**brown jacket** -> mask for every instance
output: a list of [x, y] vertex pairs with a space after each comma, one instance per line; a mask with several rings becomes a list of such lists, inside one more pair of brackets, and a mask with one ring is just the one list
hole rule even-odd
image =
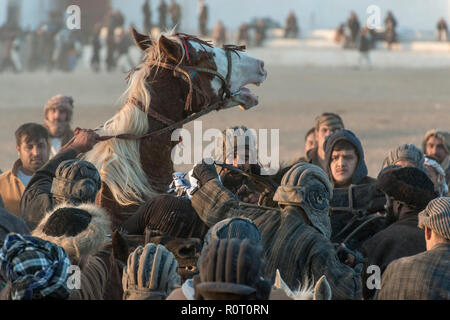
[[0, 195], [3, 200], [4, 204], [6, 210], [19, 216], [20, 211], [19, 209], [21, 197], [26, 188], [18, 177], [18, 171], [22, 165], [21, 161], [19, 158], [14, 164], [12, 169], [0, 175]]

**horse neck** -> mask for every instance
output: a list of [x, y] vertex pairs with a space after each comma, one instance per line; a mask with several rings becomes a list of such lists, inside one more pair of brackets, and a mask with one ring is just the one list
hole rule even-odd
[[[173, 164], [171, 157], [171, 151], [178, 141], [171, 141], [171, 137], [172, 131], [158, 136], [153, 136], [148, 139], [142, 139], [140, 146], [141, 165], [149, 180], [150, 185], [157, 191], [162, 192], [166, 192], [172, 180]], [[150, 108], [157, 113], [176, 122], [181, 121], [184, 117], [184, 104], [185, 98], [179, 81], [175, 81], [169, 72], [165, 72], [157, 81], [150, 86], [151, 96], [152, 96]], [[150, 116], [148, 117], [149, 125], [149, 133], [163, 128], [168, 125]]]

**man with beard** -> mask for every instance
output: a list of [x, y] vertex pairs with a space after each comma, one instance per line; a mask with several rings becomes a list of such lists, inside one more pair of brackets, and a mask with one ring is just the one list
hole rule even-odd
[[33, 123], [26, 123], [19, 127], [15, 132], [16, 140], [16, 148], [19, 158], [14, 164], [12, 169], [0, 175], [0, 195], [4, 202], [5, 209], [10, 212], [19, 215], [19, 206], [22, 195], [31, 178], [35, 171], [48, 161], [49, 157], [49, 136], [47, 130], [41, 125]]
[[48, 131], [50, 139], [50, 157], [56, 155], [63, 145], [65, 145], [74, 135], [70, 127], [73, 111], [73, 98], [59, 94], [51, 98], [44, 107], [44, 125]]
[[447, 185], [450, 185], [450, 133], [434, 129], [427, 132], [423, 140], [422, 149], [425, 155], [429, 158], [436, 160], [440, 165], [445, 172]]
[[[378, 188], [385, 193], [387, 202], [385, 207], [387, 214], [388, 223], [392, 223], [387, 228], [377, 233], [362, 244], [361, 251], [368, 259], [368, 265], [374, 265], [380, 267], [381, 274], [392, 261], [400, 258], [417, 254], [426, 250], [424, 232], [418, 228], [418, 213], [424, 209], [430, 201], [438, 196], [435, 192], [433, 183], [424, 172], [416, 168], [408, 167], [400, 168], [387, 169], [379, 178], [377, 182]], [[375, 289], [369, 290], [365, 285], [363, 290], [365, 298], [370, 298], [375, 293]]]

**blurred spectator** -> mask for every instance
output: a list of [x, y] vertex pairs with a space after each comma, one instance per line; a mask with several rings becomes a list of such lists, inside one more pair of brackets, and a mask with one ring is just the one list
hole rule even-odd
[[239, 27], [237, 41], [238, 45], [243, 45], [248, 46], [250, 42], [249, 31], [248, 25], [244, 23]]
[[397, 23], [397, 22], [393, 15], [391, 11], [390, 10], [387, 14], [385, 21], [385, 39], [388, 45], [388, 49], [390, 50], [392, 46], [393, 43], [397, 42], [397, 37], [395, 27], [396, 29]]
[[360, 54], [359, 59], [359, 66], [362, 67], [362, 63], [365, 59], [368, 67], [371, 68], [371, 62], [369, 54], [370, 48], [370, 42], [368, 38], [369, 36], [369, 31], [368, 27], [366, 27], [361, 30], [360, 35], [359, 50]]
[[350, 30], [350, 46], [354, 48], [356, 47], [356, 39], [360, 30], [360, 24], [356, 15], [353, 11], [351, 11], [350, 16], [347, 22], [347, 25]]
[[91, 60], [91, 67], [94, 72], [99, 72], [100, 70], [100, 55], [101, 45], [100, 36], [101, 28], [101, 24], [98, 23], [94, 26], [94, 30], [91, 45], [92, 43], [92, 48], [93, 52]]
[[266, 26], [263, 19], [258, 19], [257, 24], [255, 28], [255, 46], [259, 47], [262, 46], [263, 41], [266, 39]]
[[215, 43], [216, 46], [221, 47], [226, 41], [226, 31], [222, 21], [218, 21], [215, 28], [213, 32], [213, 39]]
[[181, 17], [181, 8], [179, 4], [174, 0], [171, 0], [171, 4], [169, 10], [171, 16], [172, 24], [172, 28], [174, 28], [174, 31], [177, 33], [180, 27]]
[[299, 34], [299, 28], [298, 24], [297, 19], [294, 12], [292, 11], [291, 11], [288, 16], [286, 22], [285, 34], [284, 37], [287, 38], [298, 38]]
[[160, 31], [165, 31], [167, 28], [167, 6], [164, 0], [161, 0], [160, 5], [158, 8], [159, 16], [159, 25]]
[[441, 18], [438, 22], [437, 26], [438, 38], [439, 41], [447, 41], [448, 37], [448, 27], [444, 18]]
[[199, 0], [199, 27], [200, 35], [204, 37], [205, 36], [207, 36], [208, 32], [207, 28], [208, 16], [208, 8], [206, 4], [205, 5], [204, 0]]
[[151, 9], [150, 0], [145, 0], [143, 5], [142, 8], [144, 19], [143, 23], [145, 32], [151, 32], [152, 27], [151, 18]]
[[346, 35], [345, 25], [343, 22], [342, 25], [341, 23], [337, 29], [336, 29], [334, 38], [334, 42], [340, 45], [344, 48], [347, 46], [349, 40], [347, 34]]

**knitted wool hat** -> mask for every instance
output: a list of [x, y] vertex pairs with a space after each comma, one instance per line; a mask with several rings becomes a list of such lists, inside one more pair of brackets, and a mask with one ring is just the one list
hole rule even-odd
[[152, 243], [148, 243], [144, 248], [141, 246], [137, 247], [134, 252], [129, 255], [127, 265], [124, 269], [122, 281], [124, 292], [123, 300], [164, 300], [176, 287], [181, 285], [180, 277], [177, 273], [178, 263], [173, 254], [161, 245], [156, 245]]
[[[439, 196], [446, 196], [449, 190], [446, 181], [446, 174], [445, 172], [438, 162], [434, 160], [427, 157], [425, 157], [425, 166], [428, 170], [433, 171], [436, 177], [435, 186], [435, 191], [438, 192]], [[433, 173], [427, 172], [428, 176], [432, 179], [434, 179], [429, 176]]]
[[388, 156], [384, 159], [382, 168], [383, 168], [389, 165], [395, 165], [399, 161], [407, 161], [412, 163], [415, 167], [424, 172], [426, 171], [424, 164], [424, 156], [421, 150], [412, 144], [403, 144], [395, 149], [391, 150]]
[[11, 233], [6, 238], [3, 246], [0, 251], [0, 275], [7, 281], [7, 285], [8, 295], [7, 299], [18, 300], [45, 299], [68, 299], [71, 290], [67, 287], [68, 269], [71, 264], [65, 251], [60, 247], [50, 242], [29, 236], [23, 236], [19, 234]]
[[173, 196], [173, 195], [162, 194], [153, 198], [146, 203], [142, 209], [147, 212], [145, 215], [149, 217], [148, 226], [151, 230], [158, 230], [169, 236], [183, 238], [188, 238], [192, 237], [197, 238], [203, 238], [206, 233], [208, 228], [198, 216], [198, 215], [192, 206], [190, 200], [186, 198]]
[[318, 166], [309, 163], [301, 162], [292, 166], [283, 177], [280, 185], [276, 191], [273, 200], [280, 204], [298, 206], [303, 209], [314, 227], [318, 229], [325, 237], [329, 238], [331, 234], [331, 223], [329, 217], [329, 203], [333, 196], [333, 188], [325, 172]]
[[437, 195], [434, 190], [434, 185], [433, 183], [424, 172], [416, 168], [408, 167], [403, 168], [388, 170], [380, 176], [377, 182], [377, 187], [389, 196], [393, 197], [396, 200], [404, 202], [409, 206], [419, 210], [423, 210], [431, 200], [437, 197]]
[[46, 114], [49, 109], [54, 108], [61, 108], [66, 111], [68, 112], [69, 119], [73, 118], [72, 117], [73, 109], [73, 103], [74, 101], [72, 97], [68, 96], [64, 96], [61, 94], [57, 94], [59, 95], [54, 96], [48, 100], [48, 101], [44, 108], [44, 114]]
[[59, 201], [67, 201], [76, 205], [82, 203], [88, 202], [93, 203], [98, 192], [101, 187], [101, 179], [98, 171], [94, 165], [88, 161], [72, 159], [61, 162], [57, 168], [53, 179], [51, 191], [53, 197]]
[[440, 197], [442, 198], [437, 198], [431, 201], [424, 210], [420, 212], [418, 216], [419, 220], [418, 226], [423, 229], [427, 227], [431, 229], [438, 234], [446, 239], [450, 240], [450, 197]]
[[105, 210], [92, 204], [84, 204], [77, 206], [65, 203], [63, 203], [50, 212], [46, 214], [32, 234], [34, 236], [56, 244], [64, 248], [73, 264], [78, 264], [82, 258], [94, 254], [99, 251], [108, 240], [107, 236], [110, 232], [111, 224], [109, 217]]
[[194, 281], [195, 285], [195, 289], [196, 299], [245, 299], [243, 300], [251, 299], [264, 300], [268, 299], [271, 287], [270, 282], [266, 280], [262, 277], [263, 267], [263, 261], [261, 257], [262, 247], [253, 245], [248, 239], [243, 240], [235, 239], [221, 239], [213, 241], [209, 244], [210, 248], [206, 252], [200, 265], [200, 276]]

